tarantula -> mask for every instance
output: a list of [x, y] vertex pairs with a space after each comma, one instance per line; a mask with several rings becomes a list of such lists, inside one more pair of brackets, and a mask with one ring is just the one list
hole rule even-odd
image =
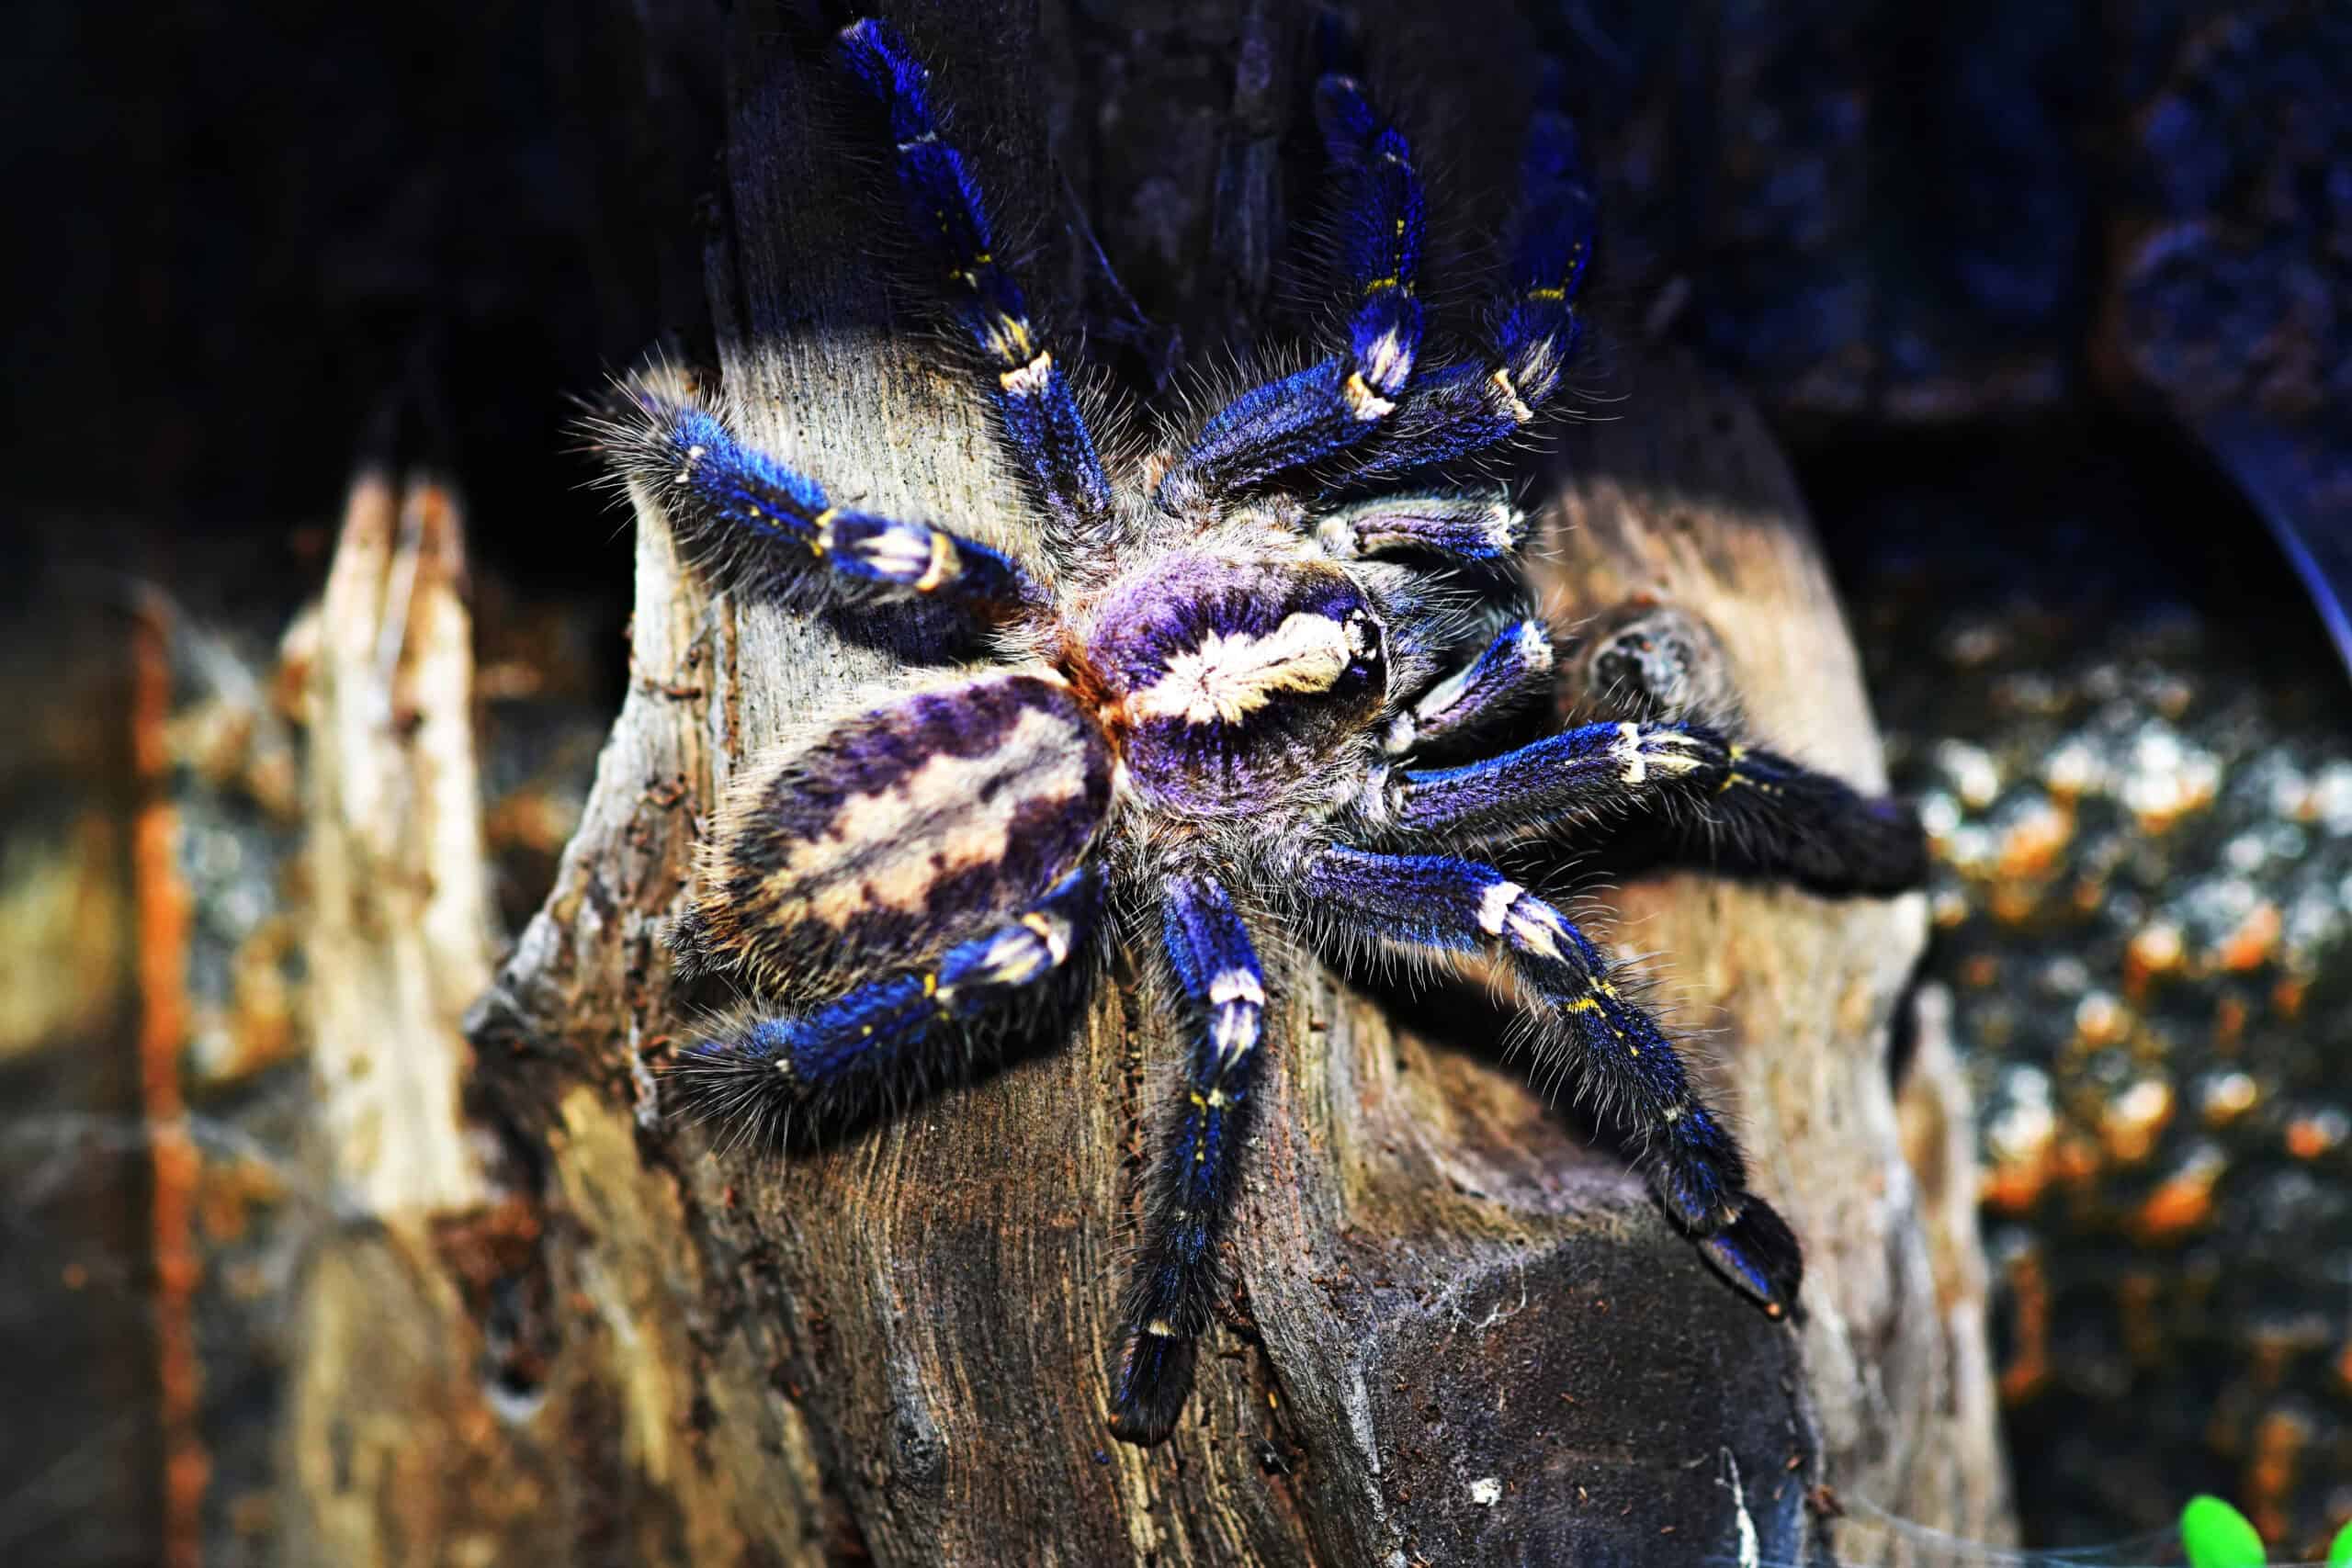
[[1540, 620], [1468, 603], [1467, 571], [1509, 572], [1525, 522], [1500, 496], [1402, 481], [1508, 441], [1557, 398], [1581, 332], [1577, 297], [1593, 252], [1595, 205], [1567, 119], [1546, 107], [1531, 123], [1507, 274], [1482, 358], [1424, 367], [1423, 190], [1408, 141], [1344, 68], [1320, 76], [1315, 109], [1335, 177], [1344, 338], [1308, 367], [1250, 387], [1159, 452], [1109, 463], [993, 242], [976, 180], [934, 113], [928, 73], [891, 26], [866, 18], [839, 35], [842, 61], [881, 105], [903, 209], [953, 317], [978, 353], [1007, 446], [1035, 502], [1019, 550], [837, 504], [815, 480], [738, 443], [714, 413], [649, 378], [629, 384], [599, 439], [689, 543], [760, 552], [765, 571], [846, 594], [946, 605], [993, 638], [997, 667], [918, 681], [741, 771], [699, 847], [698, 893], [673, 939], [683, 971], [729, 970], [797, 1000], [793, 1010], [748, 1013], [682, 1053], [680, 1066], [711, 1103], [752, 1117], [838, 1113], [971, 1057], [973, 1029], [1064, 1010], [1114, 927], [1153, 938], [1190, 1021], [1191, 1054], [1160, 1156], [1109, 1381], [1114, 1431], [1145, 1444], [1169, 1433], [1190, 1391], [1196, 1342], [1209, 1322], [1263, 1047], [1267, 984], [1250, 927], [1278, 919], [1328, 944], [1497, 955], [1517, 977], [1536, 1043], [1639, 1140], [1664, 1208], [1732, 1283], [1777, 1316], [1793, 1301], [1803, 1269], [1791, 1230], [1747, 1186], [1741, 1151], [1616, 964], [1553, 905], [1464, 852], [1627, 812], [1666, 813], [1729, 831], [1769, 868], [1887, 886], [1916, 868], [1917, 829], [1906, 813], [1707, 726], [1667, 716], [1595, 723], [1444, 767], [1550, 687], [1554, 644]]

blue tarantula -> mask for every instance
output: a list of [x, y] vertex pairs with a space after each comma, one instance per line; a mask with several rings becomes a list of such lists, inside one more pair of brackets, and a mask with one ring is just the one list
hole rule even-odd
[[1614, 963], [1555, 907], [1467, 852], [1634, 810], [1730, 833], [1770, 870], [1883, 887], [1916, 870], [1918, 831], [1905, 812], [1713, 728], [1667, 716], [1586, 725], [1498, 754], [1440, 767], [1550, 689], [1553, 643], [1540, 621], [1464, 613], [1466, 570], [1509, 570], [1524, 519], [1500, 498], [1404, 481], [1512, 438], [1557, 397], [1581, 331], [1577, 299], [1594, 246], [1594, 201], [1566, 119], [1546, 109], [1532, 118], [1505, 282], [1483, 356], [1426, 367], [1419, 279], [1425, 199], [1408, 141], [1344, 70], [1321, 76], [1315, 108], [1335, 176], [1344, 338], [1307, 367], [1248, 389], [1161, 451], [1109, 463], [995, 245], [968, 164], [943, 136], [926, 71], [891, 27], [868, 18], [840, 34], [842, 60], [881, 105], [906, 219], [985, 368], [1004, 437], [1035, 502], [1021, 550], [836, 504], [815, 480], [736, 442], [714, 414], [650, 381], [635, 382], [600, 434], [628, 480], [659, 502], [688, 544], [761, 552], [766, 571], [852, 595], [947, 605], [990, 636], [1001, 664], [908, 688], [742, 770], [701, 843], [697, 896], [673, 938], [683, 971], [729, 970], [797, 999], [796, 1011], [742, 1017], [681, 1056], [698, 1091], [748, 1116], [839, 1115], [970, 1058], [972, 1030], [1067, 1012], [1114, 926], [1155, 942], [1189, 1015], [1190, 1059], [1170, 1113], [1109, 1378], [1112, 1427], [1140, 1444], [1166, 1437], [1189, 1393], [1197, 1341], [1210, 1319], [1263, 1047], [1267, 985], [1250, 925], [1274, 919], [1328, 943], [1498, 955], [1517, 976], [1537, 1043], [1638, 1138], [1664, 1208], [1733, 1284], [1779, 1316], [1800, 1285], [1800, 1249], [1785, 1223], [1749, 1190], [1741, 1152]]

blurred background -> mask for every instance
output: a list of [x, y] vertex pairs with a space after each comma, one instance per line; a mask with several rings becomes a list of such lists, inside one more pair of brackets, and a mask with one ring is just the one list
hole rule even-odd
[[[1996, 1353], [2025, 1540], [2041, 1549], [2101, 1543], [2161, 1526], [2193, 1490], [2219, 1491], [2312, 1556], [2352, 1498], [2352, 696], [2343, 598], [2352, 588], [2352, 10], [2340, 4], [1826, 0], [1793, 5], [1528, 0], [1606, 178], [1601, 396], [1610, 359], [1679, 344], [1739, 378], [1787, 443], [1839, 579], [1901, 788], [1920, 803], [1938, 856], [1923, 1026], [1949, 1030], [1978, 1096], [1986, 1240], [2000, 1283]], [[153, 1561], [197, 1541], [213, 1562], [266, 1555], [286, 1283], [331, 1207], [292, 1160], [307, 1096], [296, 931], [301, 733], [288, 676], [353, 474], [369, 464], [427, 475], [466, 519], [491, 846], [509, 932], [544, 894], [627, 677], [627, 532], [567, 432], [572, 403], [653, 344], [707, 345], [701, 248], [718, 164], [720, 62], [695, 30], [634, 9], [423, 3], [330, 13], [291, 5], [40, 7], [16, 17], [1, 65], [18, 241], [6, 251], [6, 570], [0, 581], [0, 1133], [1, 1555], [57, 1564]], [[1078, 4], [1053, 22], [1065, 68], [1106, 85], [1093, 134], [1158, 138], [1166, 173], [1140, 186], [1026, 193], [1048, 234], [1087, 214], [1117, 278], [1080, 258], [1057, 290], [1125, 384], [1144, 392], [1233, 336], [1235, 300], [1200, 273], [1215, 150], [1118, 117], [1122, 90], [1226, 106], [1239, 5]], [[1438, 105], [1420, 133], [1436, 142], [1476, 106]], [[1289, 137], [1282, 156], [1311, 180], [1313, 148]]]

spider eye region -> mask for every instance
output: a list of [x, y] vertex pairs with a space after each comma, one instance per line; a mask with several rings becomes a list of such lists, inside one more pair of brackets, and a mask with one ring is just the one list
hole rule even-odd
[[1182, 556], [1155, 566], [1113, 592], [1092, 622], [1089, 656], [1106, 678], [1131, 776], [1148, 800], [1191, 815], [1253, 812], [1292, 789], [1298, 779], [1332, 761], [1379, 709], [1386, 686], [1385, 634], [1364, 594], [1345, 571], [1320, 562], [1232, 562]]

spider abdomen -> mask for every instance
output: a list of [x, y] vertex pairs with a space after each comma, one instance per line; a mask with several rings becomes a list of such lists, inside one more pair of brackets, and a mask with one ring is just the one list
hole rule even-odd
[[1086, 654], [1105, 694], [1106, 714], [1123, 738], [1125, 761], [1136, 792], [1151, 806], [1193, 818], [1252, 813], [1294, 799], [1301, 780], [1329, 768], [1354, 745], [1387, 691], [1383, 633], [1366, 596], [1346, 571], [1329, 563], [1298, 559], [1236, 560], [1187, 553], [1165, 558], [1114, 587], [1090, 621]]
[[730, 784], [705, 846], [699, 897], [678, 939], [683, 953], [707, 967], [751, 969], [757, 977], [794, 990], [822, 989], [870, 965], [933, 951], [987, 919], [1033, 904], [1076, 867], [1098, 831], [1110, 801], [1112, 757], [1105, 735], [1066, 684], [1048, 674], [1023, 671], [910, 694], [846, 718], [809, 744], [763, 760]]

